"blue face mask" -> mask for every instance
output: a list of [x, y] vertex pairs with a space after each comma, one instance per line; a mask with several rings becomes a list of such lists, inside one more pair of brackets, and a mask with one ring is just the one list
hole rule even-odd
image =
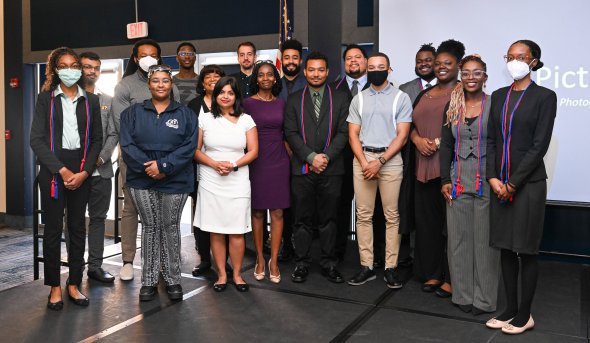
[[74, 85], [80, 79], [81, 75], [81, 70], [68, 68], [69, 69], [62, 69], [57, 72], [60, 80], [64, 83], [66, 87], [70, 87]]

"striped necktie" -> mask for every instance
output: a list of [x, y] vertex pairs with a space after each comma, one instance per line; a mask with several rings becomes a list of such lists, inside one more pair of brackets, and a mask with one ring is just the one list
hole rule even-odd
[[314, 109], [316, 117], [316, 120], [319, 120], [321, 105], [320, 96], [319, 92], [314, 92], [313, 95], [313, 99]]

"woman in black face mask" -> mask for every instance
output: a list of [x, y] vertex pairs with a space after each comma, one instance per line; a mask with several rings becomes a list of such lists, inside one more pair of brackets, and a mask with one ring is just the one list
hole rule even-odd
[[441, 187], [439, 149], [443, 123], [442, 116], [445, 106], [450, 100], [452, 91], [457, 83], [459, 61], [463, 58], [465, 50], [463, 43], [453, 40], [448, 40], [441, 43], [437, 50], [434, 65], [434, 70], [437, 80], [437, 85], [420, 93], [414, 102], [413, 123], [410, 138], [415, 147], [415, 166], [414, 215], [416, 234], [414, 261], [414, 273], [425, 282], [422, 288], [423, 292], [435, 292], [438, 297], [450, 297], [452, 293], [450, 276], [446, 252], [446, 238], [445, 201], [440, 192]]

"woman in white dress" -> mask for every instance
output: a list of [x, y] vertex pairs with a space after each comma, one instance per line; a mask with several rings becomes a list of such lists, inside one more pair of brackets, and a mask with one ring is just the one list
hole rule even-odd
[[233, 77], [223, 77], [216, 84], [212, 95], [213, 99], [210, 113], [199, 116], [199, 135], [195, 158], [201, 165], [194, 225], [211, 234], [211, 248], [218, 273], [218, 278], [214, 285], [214, 291], [223, 292], [227, 286], [226, 261], [226, 248], [225, 235], [229, 236], [229, 253], [233, 268], [233, 278], [237, 291], [246, 292], [249, 287], [240, 275], [245, 249], [244, 234], [251, 231], [251, 193], [248, 166], [258, 155], [258, 136], [255, 124], [250, 116], [242, 112], [240, 104], [240, 94], [237, 82]]

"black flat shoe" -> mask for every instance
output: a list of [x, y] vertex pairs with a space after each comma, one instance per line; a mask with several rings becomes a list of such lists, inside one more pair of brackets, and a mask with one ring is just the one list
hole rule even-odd
[[241, 284], [234, 283], [236, 288], [239, 292], [247, 292], [249, 289], [249, 285], [247, 283]]
[[443, 283], [437, 283], [435, 284], [423, 284], [422, 287], [422, 291], [424, 292], [431, 293], [436, 291], [442, 284]]
[[448, 298], [452, 296], [452, 293], [445, 290], [439, 287], [435, 291], [436, 296], [437, 296], [441, 298]]
[[85, 307], [89, 305], [89, 300], [87, 297], [81, 298], [75, 298], [70, 295], [68, 291], [68, 297], [70, 301], [79, 306], [81, 306]]
[[192, 272], [192, 275], [196, 277], [200, 276], [209, 271], [210, 271], [211, 267], [211, 262], [209, 261], [201, 261], [201, 263], [194, 268]]
[[139, 296], [139, 300], [142, 301], [150, 301], [154, 299], [156, 295], [157, 291], [157, 287], [155, 286], [142, 286], [140, 290]]
[[218, 292], [222, 292], [226, 290], [227, 286], [227, 283], [220, 283], [218, 284], [214, 284], [213, 287], [214, 291]]
[[166, 286], [166, 290], [168, 294], [169, 299], [172, 300], [182, 300], [183, 296], [183, 292], [182, 288], [180, 284], [176, 284], [178, 285], [172, 285]]
[[113, 275], [108, 272], [104, 271], [101, 267], [97, 269], [92, 271], [88, 271], [87, 274], [89, 278], [103, 283], [113, 283], [115, 278]]
[[50, 302], [51, 294], [48, 296], [47, 308], [54, 311], [59, 311], [63, 309], [64, 304], [62, 300], [59, 301], [54, 303]]

